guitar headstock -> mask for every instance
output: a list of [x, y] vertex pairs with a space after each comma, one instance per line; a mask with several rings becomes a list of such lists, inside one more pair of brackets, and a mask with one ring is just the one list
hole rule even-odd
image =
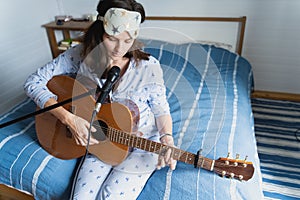
[[217, 160], [215, 160], [214, 168], [214, 172], [218, 174], [223, 177], [232, 178], [242, 181], [242, 180], [246, 181], [252, 178], [254, 172], [254, 168], [252, 162], [249, 162], [245, 160], [234, 159], [228, 158], [220, 158]]

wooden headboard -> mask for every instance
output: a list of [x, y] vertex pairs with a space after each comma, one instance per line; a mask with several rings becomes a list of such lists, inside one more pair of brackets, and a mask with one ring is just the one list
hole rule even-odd
[[182, 21], [209, 22], [229, 22], [238, 23], [237, 33], [236, 42], [236, 46], [235, 50], [240, 56], [242, 53], [243, 45], [245, 29], [246, 25], [246, 16], [238, 17], [182, 17], [162, 16], [149, 16], [145, 18], [147, 19], [145, 20], [167, 21]]

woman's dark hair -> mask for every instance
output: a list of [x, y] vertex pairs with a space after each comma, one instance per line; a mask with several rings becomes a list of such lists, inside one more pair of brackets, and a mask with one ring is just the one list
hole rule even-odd
[[[98, 16], [104, 16], [107, 10], [113, 7], [117, 8], [121, 8], [125, 9], [129, 11], [135, 11], [140, 13], [141, 15], [141, 23], [144, 22], [145, 18], [145, 11], [142, 5], [134, 0], [100, 0], [97, 7]], [[89, 28], [85, 34], [83, 40], [83, 48], [82, 55], [84, 59], [97, 45], [99, 45], [103, 40], [103, 35], [105, 32], [102, 21], [97, 19]], [[149, 60], [149, 54], [146, 53], [141, 50], [142, 46], [142, 43], [135, 39], [135, 40], [131, 49], [125, 56], [126, 57], [131, 58], [133, 57], [137, 63], [141, 59], [145, 60]]]

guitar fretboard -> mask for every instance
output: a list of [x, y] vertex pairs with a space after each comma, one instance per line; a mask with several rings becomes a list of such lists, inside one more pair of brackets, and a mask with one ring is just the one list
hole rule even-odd
[[118, 143], [124, 145], [140, 149], [158, 154], [162, 152], [166, 152], [170, 147], [172, 151], [171, 155], [173, 159], [183, 162], [188, 164], [195, 165], [195, 158], [196, 160], [196, 166], [208, 170], [213, 171], [213, 160], [200, 156], [194, 154], [186, 151], [184, 151], [175, 147], [171, 147], [154, 141], [139, 137], [116, 129], [110, 128], [109, 128], [107, 133], [107, 137], [108, 137], [110, 141]]

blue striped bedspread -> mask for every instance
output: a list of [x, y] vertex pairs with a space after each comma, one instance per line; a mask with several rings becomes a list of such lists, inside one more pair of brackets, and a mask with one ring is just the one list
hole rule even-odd
[[[263, 199], [262, 180], [254, 130], [253, 116], [250, 101], [250, 94], [253, 83], [251, 66], [246, 59], [227, 50], [209, 45], [203, 45], [194, 43], [178, 44], [167, 43], [155, 40], [145, 40], [145, 51], [149, 52], [160, 61], [164, 72], [164, 78], [167, 89], [167, 97], [170, 104], [173, 121], [174, 138], [176, 146], [181, 149], [195, 154], [201, 149], [201, 155], [213, 160], [226, 156], [230, 152], [232, 158], [236, 158], [237, 153], [240, 157], [239, 160], [244, 160], [247, 156], [247, 160], [252, 162], [255, 169], [253, 176], [249, 181], [243, 181], [219, 177], [216, 173], [181, 162], [179, 162], [175, 171], [171, 171], [167, 168], [154, 172], [148, 181], [138, 199], [142, 200], [153, 199], [191, 200], [210, 199]], [[77, 160], [60, 160], [48, 154], [40, 147], [35, 134], [34, 119], [28, 119], [17, 124], [0, 130], [0, 171], [1, 175], [0, 182], [31, 193], [38, 199], [64, 199], [70, 191], [70, 186], [76, 166]], [[35, 105], [29, 99], [24, 102], [0, 118], [1, 122], [8, 121], [24, 114], [34, 111]]]

